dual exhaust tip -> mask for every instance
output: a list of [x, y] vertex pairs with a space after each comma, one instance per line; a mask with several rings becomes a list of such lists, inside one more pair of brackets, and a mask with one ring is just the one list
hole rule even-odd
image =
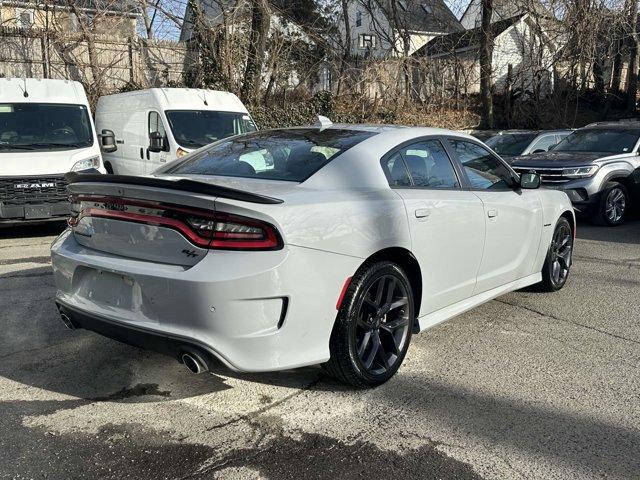
[[[180, 357], [181, 361], [189, 371], [195, 374], [200, 374], [209, 371], [209, 367], [208, 364], [201, 354], [191, 349], [182, 351]], [[66, 313], [60, 310], [60, 318], [63, 324], [70, 330], [75, 330], [76, 326]]]

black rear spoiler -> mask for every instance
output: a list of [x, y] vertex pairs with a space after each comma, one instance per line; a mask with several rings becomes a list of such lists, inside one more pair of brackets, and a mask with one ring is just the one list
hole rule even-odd
[[142, 177], [126, 175], [113, 175], [97, 173], [88, 173], [70, 172], [65, 175], [65, 178], [69, 184], [80, 183], [109, 183], [129, 185], [135, 185], [169, 189], [196, 193], [262, 204], [278, 204], [283, 203], [283, 200], [271, 197], [222, 186], [205, 183], [187, 179], [173, 180], [169, 180], [153, 177]]

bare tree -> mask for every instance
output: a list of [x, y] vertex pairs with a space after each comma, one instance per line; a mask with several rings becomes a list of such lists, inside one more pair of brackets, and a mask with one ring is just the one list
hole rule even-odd
[[254, 103], [259, 97], [262, 76], [262, 72], [270, 23], [270, 8], [267, 0], [252, 0], [252, 10], [251, 33], [248, 48], [248, 52], [244, 77], [241, 93], [242, 98], [249, 103]]
[[491, 23], [493, 14], [493, 4], [492, 0], [481, 0], [482, 10], [480, 40], [480, 52], [479, 56], [480, 66], [480, 81], [481, 113], [480, 128], [485, 129], [493, 128], [493, 121], [492, 74], [492, 70], [494, 39], [493, 28]]

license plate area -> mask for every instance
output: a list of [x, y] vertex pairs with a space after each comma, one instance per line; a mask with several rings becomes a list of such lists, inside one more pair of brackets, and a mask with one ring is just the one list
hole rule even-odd
[[47, 205], [39, 205], [35, 206], [24, 206], [24, 218], [29, 220], [34, 219], [41, 219], [48, 218], [52, 216], [51, 207]]
[[93, 303], [107, 307], [125, 309], [129, 310], [133, 308], [140, 307], [142, 296], [140, 286], [135, 280], [127, 276], [96, 269], [87, 267], [78, 267], [74, 275], [74, 289], [77, 295]]

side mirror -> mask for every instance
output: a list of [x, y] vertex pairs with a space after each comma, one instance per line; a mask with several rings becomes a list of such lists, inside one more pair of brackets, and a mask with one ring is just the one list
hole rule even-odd
[[523, 189], [536, 189], [540, 187], [541, 181], [540, 175], [534, 172], [530, 172], [526, 173], [522, 173], [520, 177], [520, 187]]
[[116, 152], [117, 148], [114, 131], [103, 129], [99, 135], [101, 144], [101, 150], [106, 153]]
[[148, 150], [155, 153], [160, 152], [164, 150], [165, 141], [164, 140], [164, 136], [159, 132], [156, 131], [149, 134], [149, 143]]
[[537, 149], [533, 151], [532, 154], [543, 153], [544, 153], [547, 151], [543, 149]]

